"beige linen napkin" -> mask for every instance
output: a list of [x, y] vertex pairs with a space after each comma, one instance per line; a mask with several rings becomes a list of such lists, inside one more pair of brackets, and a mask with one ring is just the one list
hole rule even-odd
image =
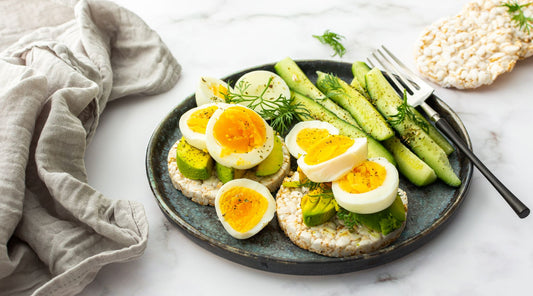
[[2, 0], [0, 4], [0, 118], [0, 295], [70, 295], [78, 293], [92, 280], [103, 265], [137, 258], [145, 251], [148, 235], [148, 226], [143, 206], [133, 201], [108, 199], [88, 184], [84, 161], [85, 149], [95, 130], [100, 115], [109, 100], [135, 94], [156, 94], [170, 89], [178, 79], [181, 68], [157, 34], [133, 13], [112, 3], [103, 1], [70, 1]]

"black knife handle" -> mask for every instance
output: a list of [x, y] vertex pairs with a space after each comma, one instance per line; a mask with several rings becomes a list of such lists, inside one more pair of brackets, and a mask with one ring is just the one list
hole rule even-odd
[[509, 190], [500, 182], [498, 178], [494, 176], [490, 170], [485, 166], [465, 144], [463, 140], [459, 137], [453, 129], [445, 119], [440, 117], [435, 119], [435, 126], [443, 133], [457, 146], [459, 150], [465, 154], [467, 158], [471, 160], [478, 169], [488, 180], [502, 196], [520, 218], [524, 218], [528, 216], [531, 210], [523, 203]]

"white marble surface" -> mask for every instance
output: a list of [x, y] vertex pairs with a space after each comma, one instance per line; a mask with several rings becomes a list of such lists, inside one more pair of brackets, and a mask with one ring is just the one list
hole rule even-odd
[[[111, 198], [137, 200], [144, 204], [150, 225], [149, 243], [144, 255], [136, 261], [105, 266], [82, 294], [88, 295], [238, 295], [249, 293], [256, 295], [352, 295], [469, 295], [530, 294], [533, 271], [533, 218], [519, 219], [479, 172], [475, 171], [468, 196], [453, 220], [437, 237], [411, 254], [384, 265], [348, 274], [325, 276], [296, 276], [270, 273], [238, 265], [211, 253], [196, 245], [167, 220], [157, 205], [148, 184], [145, 171], [145, 153], [147, 144], [155, 127], [172, 108], [194, 91], [200, 74], [221, 77], [248, 67], [277, 61], [287, 56], [297, 59], [330, 59], [349, 62], [366, 58], [372, 48], [384, 43], [407, 63], [413, 65], [413, 44], [423, 28], [439, 18], [457, 13], [467, 1], [463, 0], [445, 1], [343, 1], [339, 0], [321, 1], [225, 1], [115, 0], [120, 4], [138, 14], [162, 37], [183, 67], [182, 78], [171, 91], [157, 96], [127, 98], [112, 102], [107, 106], [94, 139], [88, 148], [86, 162], [90, 184]], [[521, 61], [512, 72], [501, 77], [491, 86], [469, 91], [437, 88], [437, 92], [460, 116], [469, 132], [475, 151], [506, 185], [529, 206], [533, 206], [530, 182], [533, 175], [531, 117], [533, 113], [532, 79], [533, 59]], [[320, 34], [327, 29], [344, 35], [347, 52], [343, 58], [330, 58], [331, 50], [310, 36]]]

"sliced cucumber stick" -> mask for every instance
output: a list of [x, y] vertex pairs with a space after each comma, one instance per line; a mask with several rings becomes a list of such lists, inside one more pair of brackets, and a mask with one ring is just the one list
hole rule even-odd
[[454, 153], [455, 149], [445, 137], [421, 114], [420, 113], [416, 108], [412, 107], [411, 108], [411, 109], [418, 119], [422, 120], [427, 123], [428, 130], [428, 134], [444, 151], [447, 155], [450, 155], [453, 151]]
[[311, 82], [307, 76], [295, 62], [290, 57], [286, 57], [274, 65], [275, 72], [288, 84], [289, 88], [306, 96], [312, 99], [317, 100], [321, 100], [326, 99], [326, 96]]
[[370, 96], [368, 94], [366, 90], [360, 83], [357, 79], [357, 78], [354, 77], [350, 83], [351, 88], [352, 87], [362, 95], [369, 100], [370, 100]]
[[365, 97], [352, 87], [341, 79], [333, 75], [317, 71], [318, 76], [316, 84], [319, 89], [335, 102], [350, 113], [356, 120], [359, 126], [367, 133], [377, 140], [382, 141], [394, 136], [394, 132], [392, 129], [383, 117]]
[[[403, 121], [392, 125], [401, 137], [416, 155], [430, 166], [435, 172], [438, 177], [450, 186], [458, 186], [462, 183], [453, 170], [443, 149], [433, 141], [425, 131], [411, 120], [407, 115]], [[398, 113], [398, 108], [403, 102], [399, 96], [383, 75], [379, 69], [375, 68], [366, 74], [366, 79], [367, 89], [374, 102], [376, 107], [385, 117], [390, 118]]]
[[354, 76], [354, 77], [364, 90], [366, 90], [367, 89], [365, 76], [367, 72], [369, 72], [371, 69], [365, 62], [361, 61], [357, 61], [352, 64], [352, 72]]
[[406, 177], [409, 181], [417, 186], [425, 186], [433, 183], [437, 178], [434, 170], [430, 167], [415, 154], [404, 145], [396, 136], [382, 142], [385, 147], [392, 153], [396, 160], [398, 169], [402, 175]]
[[330, 99], [315, 86], [297, 64], [297, 63], [288, 57], [275, 64], [274, 68], [277, 74], [286, 82], [290, 89], [299, 93], [316, 101], [335, 114], [335, 115], [351, 124], [357, 125], [357, 122], [348, 111], [342, 108]]
[[[429, 136], [444, 150], [447, 155], [451, 154], [454, 150], [454, 147], [450, 143], [433, 125], [429, 123], [425, 117], [416, 110], [416, 108], [411, 107], [411, 109], [420, 121], [425, 122], [429, 130], [428, 131]], [[368, 95], [366, 84], [365, 76], [371, 69], [367, 64], [361, 61], [357, 61], [352, 64], [352, 71], [354, 78], [351, 83], [352, 87], [353, 87], [360, 91], [364, 91]], [[373, 104], [376, 104], [370, 99]]]

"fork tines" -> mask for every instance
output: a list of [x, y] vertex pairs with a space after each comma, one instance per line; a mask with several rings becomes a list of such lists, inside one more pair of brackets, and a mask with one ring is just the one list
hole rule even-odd
[[[385, 71], [387, 75], [401, 93], [405, 89], [411, 95], [416, 92], [421, 90], [421, 85], [424, 85], [424, 82], [384, 46], [382, 45], [381, 47], [383, 51], [378, 48], [371, 53], [371, 56], [380, 67]], [[367, 60], [370, 66], [374, 67], [374, 64], [369, 56]]]

